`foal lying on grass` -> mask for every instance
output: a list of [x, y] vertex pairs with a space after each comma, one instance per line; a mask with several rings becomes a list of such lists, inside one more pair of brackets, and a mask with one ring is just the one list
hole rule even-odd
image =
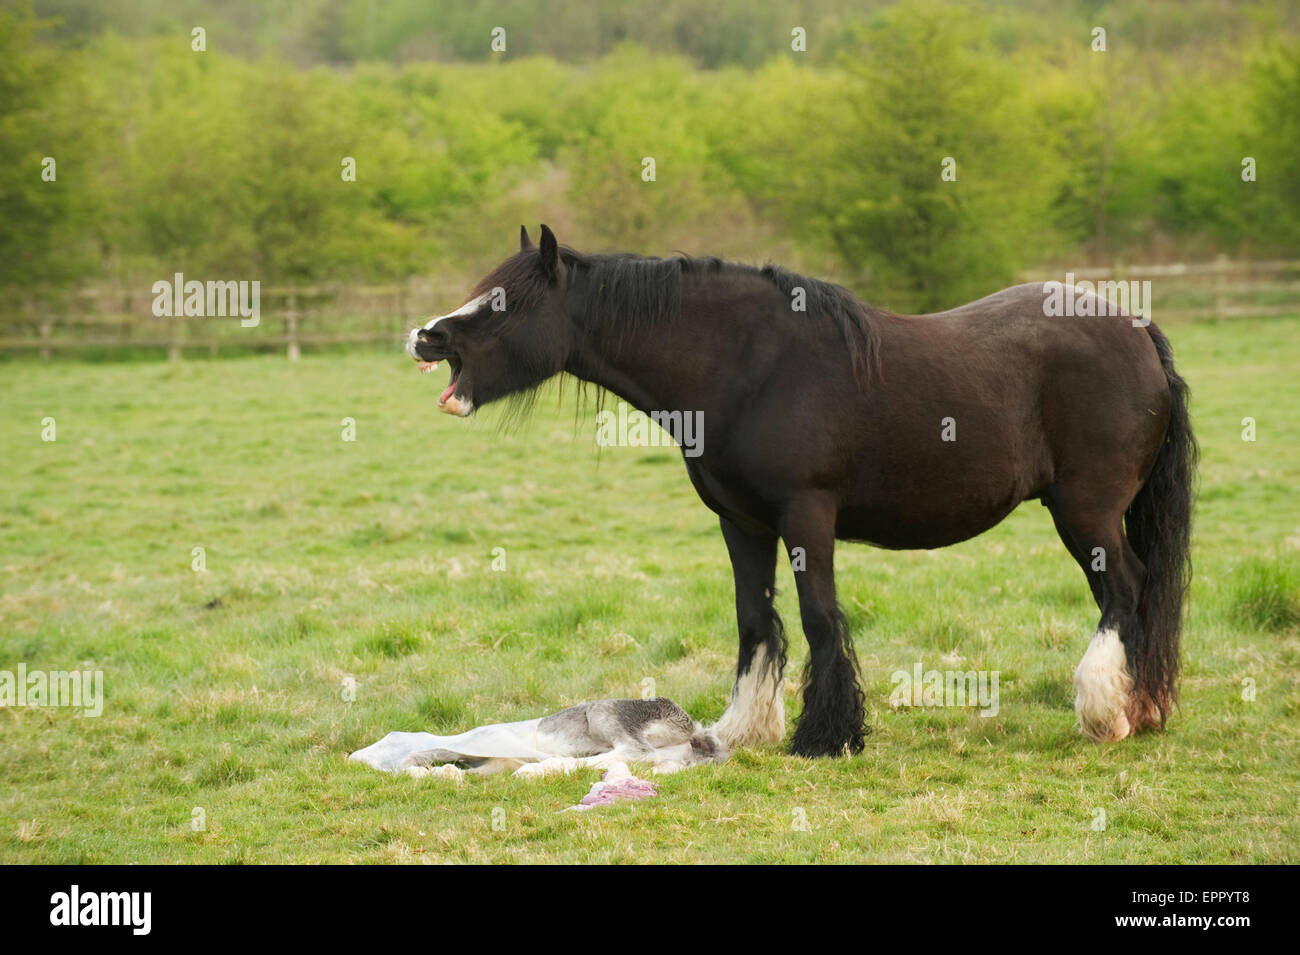
[[451, 737], [419, 732], [392, 732], [379, 741], [350, 755], [349, 759], [386, 771], [457, 778], [466, 770], [483, 774], [511, 770], [519, 777], [535, 777], [587, 767], [606, 769], [618, 763], [647, 763], [658, 773], [674, 772], [693, 765], [725, 762], [730, 752], [711, 728], [702, 727], [672, 700], [661, 697], [648, 700], [618, 699], [583, 703], [539, 719], [481, 726]]

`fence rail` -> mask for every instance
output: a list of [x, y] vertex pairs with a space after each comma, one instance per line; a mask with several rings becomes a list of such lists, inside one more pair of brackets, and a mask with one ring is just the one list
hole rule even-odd
[[[261, 289], [259, 326], [243, 328], [238, 318], [157, 317], [152, 313], [153, 294], [149, 286], [127, 288], [98, 286], [30, 294], [12, 311], [0, 315], [0, 351], [37, 351], [43, 359], [72, 350], [160, 349], [175, 361], [188, 352], [216, 355], [223, 349], [283, 349], [290, 359], [297, 359], [305, 348], [358, 344], [399, 343], [418, 318], [442, 312], [459, 302], [465, 287], [427, 278], [386, 285], [309, 285]], [[1300, 260], [1233, 260], [1223, 257], [1208, 262], [1090, 267], [1069, 270], [1074, 282], [1152, 281], [1152, 317], [1158, 322], [1300, 313]], [[1067, 273], [1039, 269], [1020, 274], [1021, 281], [1066, 281]]]
[[0, 315], [0, 351], [38, 351], [42, 358], [74, 350], [160, 349], [175, 361], [186, 352], [203, 352], [215, 356], [222, 350], [282, 348], [290, 359], [298, 359], [304, 348], [350, 344], [398, 343], [419, 317], [440, 313], [458, 302], [465, 289], [439, 281], [413, 279], [403, 283], [383, 285], [309, 285], [260, 288], [258, 325], [243, 327], [239, 317], [158, 317], [152, 311], [155, 296], [149, 285], [127, 288], [98, 286], [56, 291], [48, 290], [29, 295], [16, 311]]
[[1151, 317], [1159, 323], [1210, 318], [1220, 319], [1240, 317], [1300, 314], [1300, 260], [1233, 260], [1221, 256], [1209, 262], [1144, 265], [1137, 264], [1079, 268], [1052, 273], [1039, 269], [1022, 273], [1021, 281], [1065, 281], [1068, 273], [1072, 282], [1150, 281], [1152, 285]]

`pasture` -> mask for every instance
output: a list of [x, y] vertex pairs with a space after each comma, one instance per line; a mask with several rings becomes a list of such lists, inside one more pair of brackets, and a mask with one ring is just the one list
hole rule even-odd
[[[658, 799], [560, 815], [587, 791], [595, 771], [538, 782], [470, 777], [461, 785], [388, 776], [344, 762], [347, 753], [395, 729], [454, 733], [475, 724], [532, 717], [585, 699], [640, 695], [650, 685], [707, 722], [724, 710], [737, 651], [731, 573], [715, 517], [698, 501], [673, 448], [595, 448], [595, 404], [547, 389], [527, 423], [502, 430], [497, 408], [465, 423], [434, 413], [446, 372], [422, 379], [399, 350], [163, 362], [1, 363], [0, 669], [102, 669], [106, 696], [101, 717], [50, 707], [0, 707], [0, 861], [124, 863], [477, 862], [1294, 862], [1300, 859], [1300, 358], [1300, 317], [1168, 325], [1203, 450], [1181, 707], [1165, 733], [1098, 747], [1076, 732], [1071, 676], [1098, 618], [1085, 582], [1038, 504], [1025, 504], [993, 532], [945, 551], [891, 552], [841, 543], [837, 553], [839, 596], [856, 638], [873, 731], [861, 756], [808, 762], [773, 746], [739, 750], [727, 764], [660, 778]], [[983, 718], [974, 707], [890, 707], [891, 673], [922, 668], [999, 672], [999, 712]], [[806, 654], [789, 567], [782, 562], [778, 603], [790, 641], [788, 715], [798, 715], [797, 680]], [[1242, 440], [1244, 417], [1256, 419], [1256, 441]], [[55, 419], [56, 441], [41, 440], [45, 417]]]

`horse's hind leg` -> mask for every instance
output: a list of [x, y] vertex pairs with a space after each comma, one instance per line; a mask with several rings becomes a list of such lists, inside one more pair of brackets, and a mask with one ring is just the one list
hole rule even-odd
[[1074, 494], [1056, 489], [1045, 498], [1063, 542], [1083, 569], [1102, 614], [1087, 651], [1075, 671], [1076, 709], [1083, 735], [1096, 742], [1117, 741], [1133, 734], [1152, 717], [1149, 701], [1134, 698], [1133, 664], [1143, 656], [1145, 633], [1139, 608], [1147, 571], [1124, 535], [1123, 517], [1128, 501], [1099, 504], [1094, 495]]
[[739, 631], [739, 650], [736, 677], [727, 709], [714, 728], [721, 740], [730, 747], [760, 742], [780, 742], [785, 736], [785, 716], [782, 692], [783, 671], [786, 661], [786, 643], [781, 623], [773, 607], [777, 542], [776, 535], [742, 528], [724, 517], [721, 526], [733, 567], [737, 618]]

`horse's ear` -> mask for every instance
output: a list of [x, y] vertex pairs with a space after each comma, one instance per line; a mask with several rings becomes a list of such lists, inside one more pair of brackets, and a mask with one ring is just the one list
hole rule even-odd
[[541, 265], [544, 273], [553, 281], [558, 278], [560, 270], [559, 252], [558, 243], [555, 236], [546, 224], [542, 224], [541, 229], [540, 251]]
[[521, 225], [520, 234], [520, 251], [527, 251], [533, 247], [531, 240], [524, 225]]

